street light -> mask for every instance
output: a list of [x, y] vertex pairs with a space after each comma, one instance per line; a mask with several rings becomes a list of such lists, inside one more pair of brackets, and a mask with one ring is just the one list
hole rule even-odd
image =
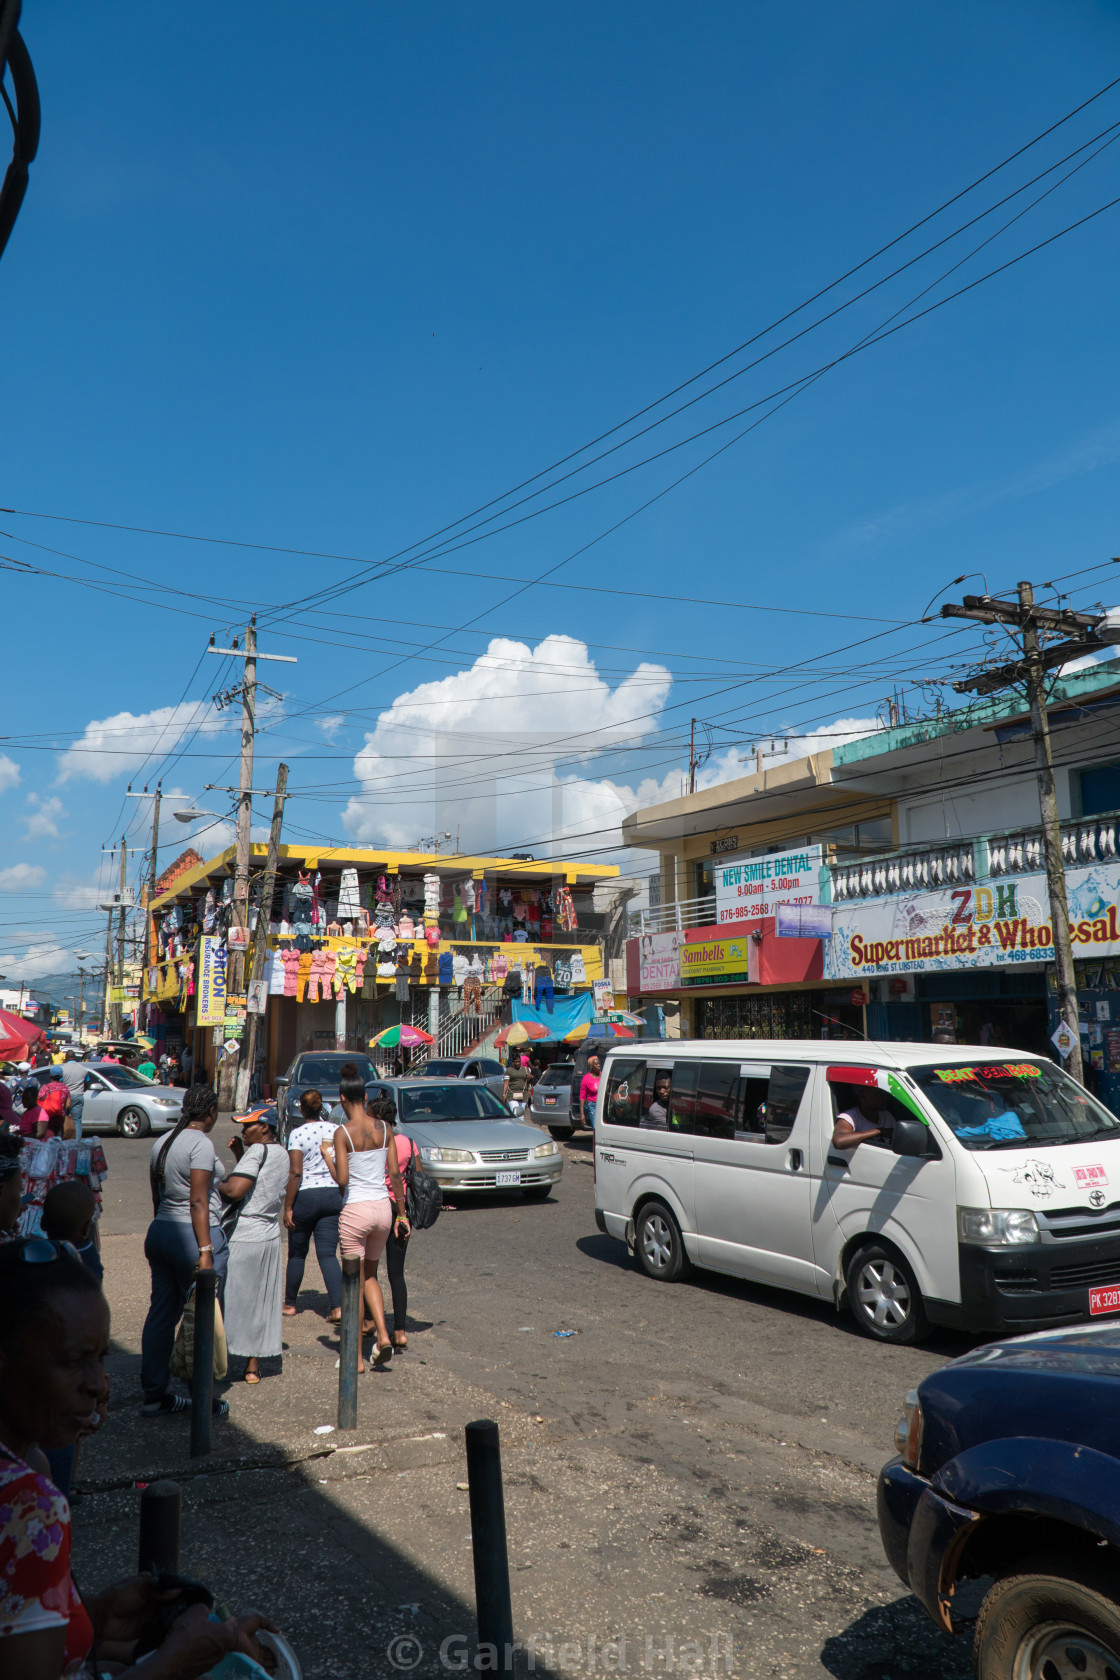
[[211, 811], [191, 808], [173, 812], [175, 819], [185, 824], [204, 818], [216, 818], [220, 815]]

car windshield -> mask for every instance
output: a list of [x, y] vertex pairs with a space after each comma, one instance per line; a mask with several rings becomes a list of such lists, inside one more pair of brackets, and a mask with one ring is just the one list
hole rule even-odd
[[1045, 1144], [1066, 1144], [1093, 1139], [1120, 1140], [1120, 1121], [1061, 1069], [1046, 1061], [1010, 1061], [911, 1068], [910, 1072], [919, 1088], [965, 1147], [976, 1150]]
[[555, 1063], [544, 1070], [538, 1083], [545, 1086], [569, 1086], [574, 1073], [574, 1064], [562, 1063]]
[[363, 1081], [368, 1082], [378, 1078], [377, 1071], [367, 1057], [340, 1054], [333, 1056], [304, 1056], [299, 1063], [296, 1079], [299, 1084], [314, 1087], [338, 1085], [342, 1068], [350, 1063], [354, 1065]]
[[510, 1110], [490, 1092], [487, 1086], [458, 1082], [429, 1089], [401, 1088], [398, 1093], [401, 1116], [404, 1121], [438, 1120], [442, 1121], [471, 1120], [482, 1118], [510, 1118]]
[[459, 1076], [464, 1065], [461, 1061], [451, 1060], [430, 1061], [416, 1071], [416, 1077], [454, 1078]]
[[129, 1069], [122, 1066], [101, 1064], [95, 1070], [114, 1088], [122, 1090], [150, 1086], [152, 1082]]

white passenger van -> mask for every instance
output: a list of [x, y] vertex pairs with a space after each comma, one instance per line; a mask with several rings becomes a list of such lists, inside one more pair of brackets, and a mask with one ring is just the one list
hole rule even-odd
[[[865, 1333], [888, 1342], [915, 1342], [932, 1322], [977, 1331], [1020, 1331], [1069, 1324], [1120, 1311], [1120, 1120], [1046, 1058], [990, 1047], [806, 1041], [704, 1041], [639, 1042], [610, 1049], [601, 1080], [595, 1116], [596, 1219], [599, 1229], [626, 1243], [650, 1278], [673, 1282], [693, 1265], [847, 1304]], [[877, 1136], [846, 1150], [832, 1144], [837, 1118], [847, 1113]]]

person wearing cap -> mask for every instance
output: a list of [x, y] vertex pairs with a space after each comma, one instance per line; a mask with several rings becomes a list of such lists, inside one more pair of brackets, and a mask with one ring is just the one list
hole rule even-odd
[[236, 1164], [218, 1191], [230, 1210], [223, 1222], [231, 1233], [224, 1303], [225, 1325], [229, 1354], [246, 1359], [245, 1382], [252, 1385], [260, 1383], [259, 1359], [280, 1356], [282, 1349], [283, 1272], [280, 1223], [289, 1177], [289, 1153], [277, 1142], [277, 1110], [271, 1105], [234, 1118], [242, 1134], [229, 1140]]

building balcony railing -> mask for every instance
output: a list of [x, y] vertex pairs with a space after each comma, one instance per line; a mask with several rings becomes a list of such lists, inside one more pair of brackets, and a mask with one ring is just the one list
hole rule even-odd
[[630, 936], [643, 934], [680, 930], [715, 924], [717, 919], [716, 900], [713, 894], [704, 897], [664, 904], [630, 913]]
[[[829, 872], [834, 903], [969, 884], [977, 880], [1040, 873], [1045, 867], [1041, 826], [930, 847], [912, 848], [855, 864], [832, 864]], [[1060, 824], [1062, 855], [1067, 869], [1115, 859], [1120, 855], [1120, 812], [1066, 821]]]

